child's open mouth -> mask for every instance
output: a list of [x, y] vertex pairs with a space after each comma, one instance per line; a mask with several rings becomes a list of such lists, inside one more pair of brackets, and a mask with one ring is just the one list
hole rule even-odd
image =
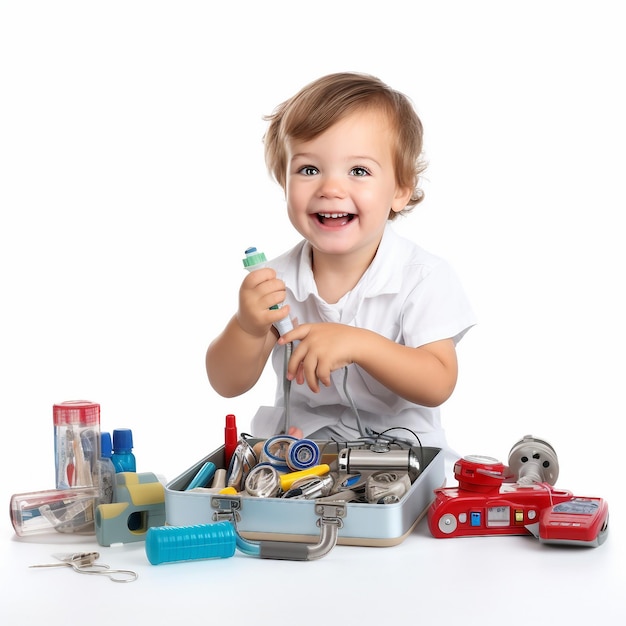
[[347, 213], [317, 213], [317, 218], [320, 223], [329, 226], [342, 226], [347, 224], [355, 218], [355, 214]]

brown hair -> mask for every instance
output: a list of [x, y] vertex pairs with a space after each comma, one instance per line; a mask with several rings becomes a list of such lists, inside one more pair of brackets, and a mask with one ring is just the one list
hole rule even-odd
[[[290, 138], [305, 141], [311, 140], [354, 111], [370, 107], [378, 108], [387, 115], [395, 134], [393, 150], [396, 181], [399, 186], [414, 189], [409, 201], [401, 213], [407, 213], [423, 199], [424, 194], [418, 185], [420, 176], [426, 167], [422, 157], [423, 130], [421, 122], [407, 96], [391, 88], [376, 77], [365, 74], [345, 72], [327, 75], [308, 84], [294, 96], [277, 107], [272, 114], [264, 117], [270, 124], [264, 137], [265, 159], [269, 172], [284, 190], [286, 182], [286, 140]], [[399, 214], [391, 211], [388, 219], [393, 219]]]

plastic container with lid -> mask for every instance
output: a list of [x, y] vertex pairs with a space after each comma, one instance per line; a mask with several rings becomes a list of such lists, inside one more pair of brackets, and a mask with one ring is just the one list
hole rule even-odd
[[21, 537], [35, 534], [57, 532], [62, 533], [95, 534], [94, 521], [94, 502], [98, 494], [98, 487], [77, 487], [69, 489], [55, 489], [12, 495], [10, 502], [10, 515], [12, 524], [17, 535]]
[[97, 463], [100, 456], [100, 405], [89, 401], [79, 400], [62, 402], [53, 406], [55, 473], [55, 483], [57, 489], [65, 489], [77, 487], [90, 487], [94, 485], [94, 478], [97, 474]]

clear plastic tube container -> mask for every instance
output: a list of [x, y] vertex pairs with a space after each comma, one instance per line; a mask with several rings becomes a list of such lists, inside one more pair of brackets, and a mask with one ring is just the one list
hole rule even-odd
[[98, 487], [79, 487], [62, 490], [48, 490], [12, 495], [10, 502], [10, 515], [12, 524], [17, 535], [22, 536], [51, 532], [90, 534], [95, 533], [94, 522], [94, 503], [99, 494]]
[[66, 489], [76, 487], [92, 487], [97, 479], [97, 462], [100, 456], [100, 405], [89, 401], [68, 401], [53, 405], [55, 468], [55, 484], [57, 489]]

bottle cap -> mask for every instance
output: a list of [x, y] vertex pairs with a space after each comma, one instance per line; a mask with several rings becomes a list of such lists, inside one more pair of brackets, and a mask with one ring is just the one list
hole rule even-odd
[[112, 443], [111, 436], [109, 432], [101, 432], [101, 458], [111, 458], [112, 454]]
[[123, 450], [128, 450], [133, 448], [133, 442], [132, 429], [123, 428], [121, 429], [115, 429], [113, 432], [113, 447], [114, 451]]
[[100, 425], [100, 404], [82, 400], [76, 401], [68, 401], [53, 405], [53, 418], [55, 426], [69, 425], [92, 426]]
[[245, 257], [243, 261], [244, 268], [246, 268], [259, 264], [267, 262], [266, 255], [262, 252], [258, 252], [256, 247], [251, 247], [245, 250]]

